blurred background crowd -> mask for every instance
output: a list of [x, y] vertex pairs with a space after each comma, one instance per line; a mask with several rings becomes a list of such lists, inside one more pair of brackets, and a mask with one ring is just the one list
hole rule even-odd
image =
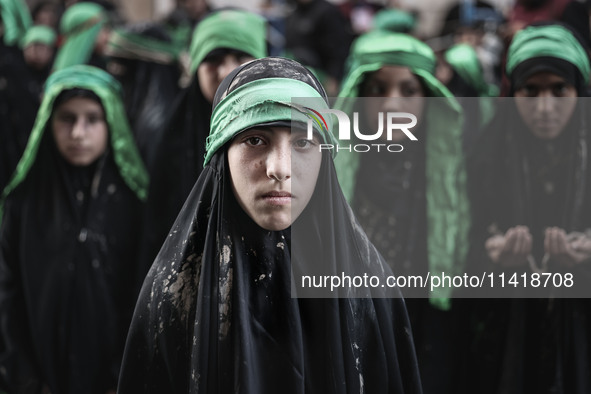
[[[489, 143], [479, 135], [491, 124], [503, 131], [529, 127], [526, 109], [520, 108], [518, 127], [498, 125], [505, 113], [494, 109], [493, 98], [507, 96], [537, 97], [547, 90], [557, 97], [588, 96], [591, 0], [361, 0], [341, 1], [313, 0], [85, 0], [0, 0], [0, 267], [0, 387], [15, 392], [89, 392], [114, 393], [125, 336], [139, 287], [202, 170], [215, 93], [222, 80], [240, 64], [269, 55], [293, 58], [314, 72], [330, 97], [397, 97], [383, 87], [400, 88], [400, 66], [416, 89], [401, 95], [407, 97], [443, 97], [453, 101], [445, 113], [454, 115], [438, 125], [437, 111], [421, 126], [430, 143], [395, 162], [338, 164], [339, 180], [368, 236], [397, 273], [430, 270], [446, 257], [498, 264], [512, 251], [523, 269], [530, 254], [540, 261], [553, 253], [544, 239], [566, 239], [566, 233], [588, 230], [587, 178], [588, 110], [577, 107], [557, 129], [575, 129], [567, 139], [509, 135]], [[591, 325], [590, 305], [548, 301], [535, 305], [452, 302], [444, 295], [439, 303], [412, 299], [408, 303], [425, 392], [590, 393], [591, 341], [586, 333]], [[59, 147], [59, 123], [75, 125], [79, 115], [88, 124], [103, 122], [111, 134], [95, 157], [78, 163]], [[525, 200], [514, 212], [531, 207], [532, 215], [509, 219], [509, 205], [518, 200], [514, 192]], [[515, 351], [530, 326], [540, 329], [523, 351]], [[543, 30], [532, 30], [510, 51], [513, 36], [533, 24]], [[529, 230], [542, 234], [554, 225], [561, 228], [533, 243]], [[87, 351], [113, 350], [87, 365]], [[79, 109], [88, 102], [99, 104], [95, 118]], [[477, 374], [469, 372], [482, 352], [489, 352]], [[572, 258], [578, 263], [589, 261], [591, 249]], [[440, 255], [430, 253], [435, 241], [445, 244]], [[500, 182], [519, 172], [510, 189]], [[515, 152], [500, 149], [516, 137]], [[530, 173], [521, 158], [542, 168]], [[107, 332], [114, 334], [103, 342], [90, 340]], [[67, 163], [55, 164], [56, 147]], [[542, 199], [533, 198], [520, 187], [533, 189]], [[53, 130], [55, 143], [44, 136], [45, 128]], [[118, 315], [116, 324], [98, 327]], [[28, 352], [36, 356], [12, 362]], [[446, 130], [441, 134], [431, 131], [438, 126]], [[121, 270], [121, 260], [131, 264]], [[490, 223], [503, 224], [491, 230]]]

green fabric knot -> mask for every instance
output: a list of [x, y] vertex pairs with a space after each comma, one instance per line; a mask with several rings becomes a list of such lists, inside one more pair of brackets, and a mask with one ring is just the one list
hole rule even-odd
[[87, 63], [91, 56], [94, 49], [97, 37], [106, 21], [106, 16], [104, 10], [100, 5], [93, 3], [83, 3], [77, 3], [67, 9], [62, 18], [60, 25], [60, 31], [64, 36], [64, 43], [58, 52], [53, 67], [54, 70], [59, 70], [74, 65]]

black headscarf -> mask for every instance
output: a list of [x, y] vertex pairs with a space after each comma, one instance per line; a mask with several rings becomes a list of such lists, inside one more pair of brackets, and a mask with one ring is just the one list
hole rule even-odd
[[[324, 153], [316, 188], [309, 204], [293, 226], [283, 231], [267, 231], [255, 224], [239, 206], [232, 191], [226, 155], [228, 142], [213, 155], [202, 172], [147, 277], [139, 299], [129, 334], [118, 393], [175, 393], [421, 393], [414, 349], [404, 302], [400, 297], [392, 299], [381, 298], [299, 299], [291, 297], [291, 276], [320, 261], [324, 267], [347, 267], [352, 275], [359, 272], [389, 272], [384, 262], [356, 222], [340, 190], [331, 157]], [[315, 78], [298, 63], [284, 59], [268, 58], [250, 62], [231, 73], [219, 88], [215, 102], [238, 87], [248, 88], [249, 81], [268, 78], [296, 79], [308, 84], [325, 96]], [[306, 250], [298, 249], [297, 259], [293, 253], [292, 230], [296, 224], [310, 230], [299, 236], [298, 242], [309, 242]], [[320, 246], [323, 253], [311, 255], [308, 250], [318, 251]]]

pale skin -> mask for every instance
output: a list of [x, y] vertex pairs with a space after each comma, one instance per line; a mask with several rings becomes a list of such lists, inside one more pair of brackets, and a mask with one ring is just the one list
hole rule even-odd
[[81, 97], [74, 97], [62, 103], [54, 110], [51, 121], [52, 131], [57, 148], [64, 159], [72, 165], [82, 167], [92, 164], [106, 151], [108, 143], [108, 128], [102, 106], [94, 100]]
[[[517, 109], [531, 133], [538, 138], [546, 140], [552, 140], [560, 135], [575, 109], [577, 93], [576, 89], [563, 78], [552, 73], [542, 72], [529, 77], [523, 86], [515, 92]], [[489, 256], [493, 262], [505, 267], [519, 267], [527, 264], [527, 259], [532, 251], [532, 236], [528, 227], [520, 225], [508, 229], [504, 234], [494, 235], [485, 241], [485, 247]], [[544, 237], [544, 251], [552, 261], [566, 267], [571, 267], [591, 258], [591, 240], [587, 237], [569, 240], [569, 236], [565, 230], [557, 227], [550, 227], [545, 230]]]
[[319, 149], [319, 139], [315, 135], [312, 140], [308, 140], [305, 130], [291, 132], [289, 127], [270, 127], [258, 128], [254, 127], [239, 134], [232, 140], [228, 149], [227, 156], [234, 195], [240, 206], [254, 222], [265, 230], [278, 231], [289, 228], [306, 207], [314, 192], [321, 164], [322, 155]]

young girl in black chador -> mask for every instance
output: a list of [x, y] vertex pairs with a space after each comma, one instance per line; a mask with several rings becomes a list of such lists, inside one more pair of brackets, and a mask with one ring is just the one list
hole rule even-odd
[[589, 113], [584, 109], [586, 92], [590, 69], [587, 53], [570, 30], [560, 25], [539, 25], [529, 27], [517, 33], [509, 49], [506, 68], [514, 98], [503, 102], [504, 109], [483, 134], [469, 168], [474, 210], [474, 230], [470, 265], [489, 272], [504, 272], [506, 278], [527, 278], [527, 282], [505, 287], [499, 295], [514, 299], [480, 300], [473, 308], [471, 341], [465, 392], [494, 393], [568, 393], [581, 394], [590, 392], [591, 347], [589, 342], [591, 304], [588, 299], [562, 299], [558, 297], [562, 289], [541, 285], [543, 298], [531, 299], [531, 274], [541, 271], [564, 278], [569, 274], [574, 278], [573, 295], [584, 295], [590, 279], [591, 240], [588, 234], [591, 225], [589, 139]]
[[125, 339], [138, 289], [145, 274], [137, 264], [142, 200], [146, 197], [148, 176], [133, 141], [120, 98], [121, 86], [107, 73], [94, 67], [84, 65], [66, 68], [51, 75], [46, 84], [45, 95], [26, 149], [10, 182], [1, 196], [0, 207], [3, 212], [0, 230], [0, 377], [11, 393], [39, 393], [43, 389], [55, 393], [113, 393], [116, 387]]
[[386, 275], [390, 273], [384, 261], [359, 227], [341, 191], [330, 154], [319, 150], [319, 144], [334, 140], [329, 131], [317, 129], [310, 140], [305, 130], [291, 130], [290, 126], [302, 113], [291, 104], [291, 97], [318, 98], [327, 108], [326, 93], [310, 72], [295, 61], [278, 58], [265, 58], [248, 63], [235, 70], [221, 84], [216, 94], [205, 167], [147, 277], [136, 308], [127, 343], [118, 393], [199, 393], [420, 393], [421, 389], [405, 304], [401, 298], [371, 298], [388, 295], [380, 289], [342, 292], [359, 298], [296, 298], [303, 289], [297, 286], [299, 276], [311, 272]]

